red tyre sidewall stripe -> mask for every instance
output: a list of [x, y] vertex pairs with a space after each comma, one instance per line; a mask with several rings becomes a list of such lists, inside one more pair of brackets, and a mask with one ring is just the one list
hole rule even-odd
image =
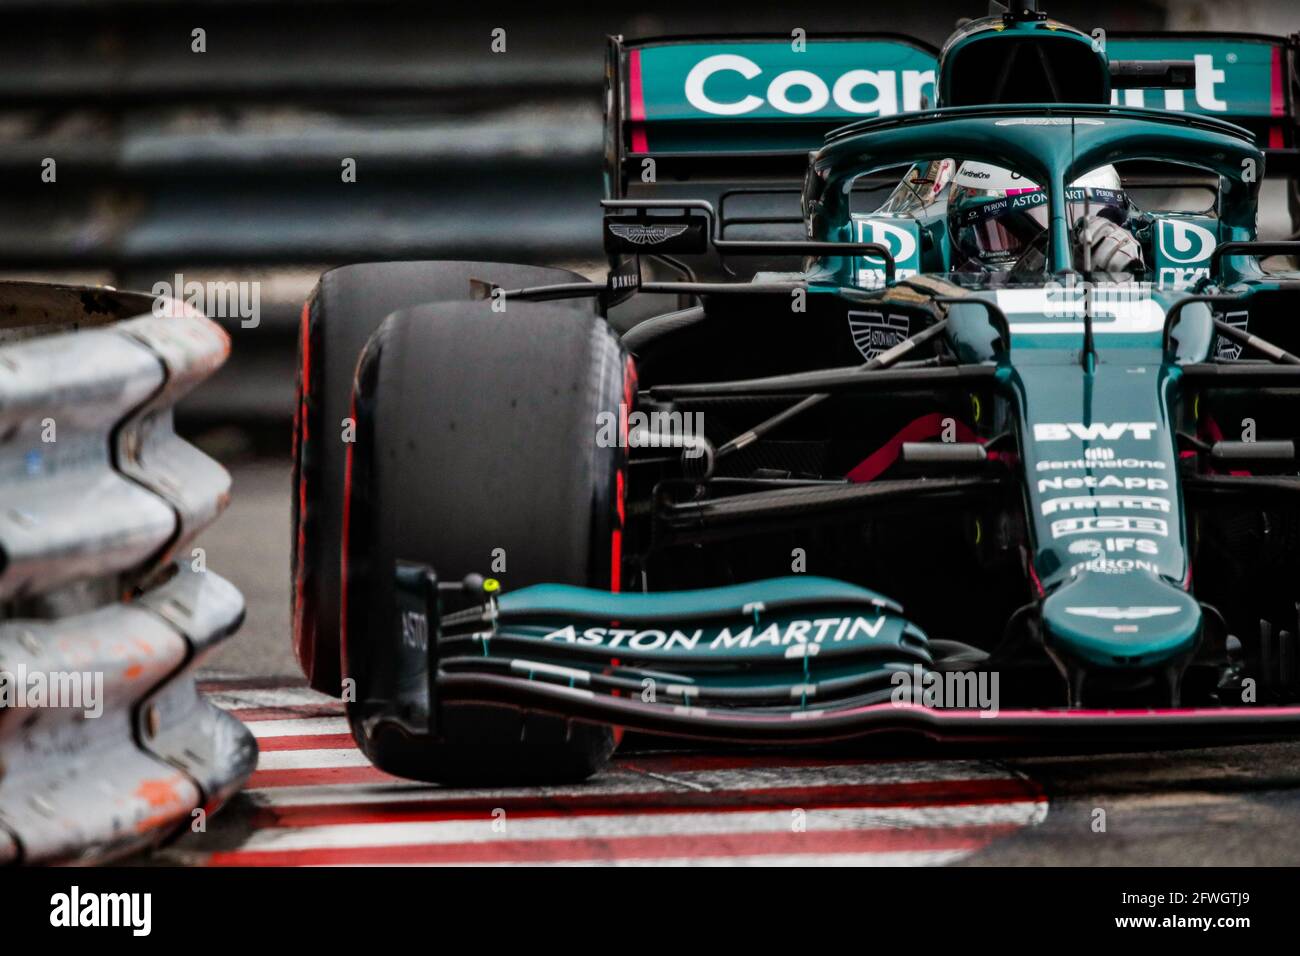
[[[346, 678], [349, 673], [347, 647], [348, 649], [349, 597], [349, 558], [351, 511], [353, 476], [354, 451], [356, 435], [354, 434], [352, 442], [347, 443], [345, 458], [342, 516], [341, 522], [340, 575], [340, 665], [342, 675]], [[357, 420], [355, 387], [350, 402], [349, 417], [355, 428]]]
[[315, 662], [314, 623], [310, 619], [306, 605], [306, 590], [305, 569], [307, 556], [306, 531], [308, 500], [308, 481], [304, 466], [309, 438], [309, 422], [308, 407], [311, 385], [310, 301], [306, 301], [302, 308], [300, 324], [300, 392], [295, 410], [294, 457], [298, 472], [298, 495], [295, 572], [294, 576], [293, 641], [296, 656], [307, 677], [311, 680]]
[[616, 593], [621, 591], [622, 534], [626, 515], [625, 501], [626, 493], [626, 464], [628, 444], [628, 422], [629, 412], [635, 399], [637, 375], [633, 360], [629, 357], [624, 364], [622, 396], [623, 407], [619, 414], [620, 430], [620, 461], [615, 477], [616, 486], [614, 527], [611, 536], [611, 591]]
[[[626, 514], [626, 499], [627, 479], [626, 474], [628, 449], [628, 415], [635, 398], [637, 377], [634, 361], [629, 357], [624, 363], [622, 397], [623, 406], [619, 413], [620, 429], [620, 448], [618, 452], [621, 458], [615, 477], [615, 518], [611, 536], [611, 591], [617, 593], [621, 591], [622, 555], [622, 543]], [[620, 744], [624, 735], [624, 728], [615, 725], [612, 729], [615, 746]]]

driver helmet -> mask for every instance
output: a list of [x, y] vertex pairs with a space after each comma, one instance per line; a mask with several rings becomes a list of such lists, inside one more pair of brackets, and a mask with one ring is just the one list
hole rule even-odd
[[[950, 233], [960, 264], [982, 266], [991, 271], [1009, 271], [1035, 240], [1046, 232], [1050, 211], [1046, 191], [1017, 172], [985, 163], [964, 161], [956, 173], [949, 191], [948, 218]], [[1074, 181], [1067, 191], [1067, 212], [1071, 229], [1085, 216], [1099, 216], [1121, 226], [1129, 217], [1129, 202], [1114, 166], [1105, 165]]]

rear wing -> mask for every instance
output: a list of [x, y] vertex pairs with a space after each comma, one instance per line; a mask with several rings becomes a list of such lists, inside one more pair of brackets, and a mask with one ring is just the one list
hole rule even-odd
[[611, 67], [616, 81], [610, 119], [623, 159], [634, 161], [635, 168], [622, 170], [640, 175], [639, 157], [705, 157], [725, 155], [742, 161], [759, 156], [796, 158], [800, 178], [807, 151], [818, 147], [825, 133], [848, 122], [933, 106], [937, 49], [910, 38], [888, 34], [793, 39], [790, 35], [669, 38], [625, 42], [616, 37], [610, 40]]
[[[717, 237], [724, 240], [789, 241], [806, 238], [799, 201], [809, 151], [819, 148], [826, 133], [855, 120], [933, 107], [937, 48], [894, 33], [801, 38], [781, 35], [675, 37], [630, 41], [610, 37], [607, 72], [605, 191], [608, 199], [706, 200], [717, 213]], [[701, 276], [737, 275], [711, 255], [685, 258], [690, 268]], [[744, 273], [799, 265], [796, 258], [775, 256], [749, 258], [744, 264]], [[886, 192], [897, 180], [862, 181], [858, 188]]]
[[[610, 37], [607, 118], [607, 198], [622, 198], [642, 187], [673, 180], [779, 179], [797, 185], [802, 178], [808, 150], [819, 148], [827, 131], [854, 121], [933, 107], [938, 50], [923, 42], [893, 33], [798, 38], [790, 35], [662, 38], [632, 41]], [[1115, 32], [1099, 38], [1117, 74], [1121, 63], [1157, 60], [1195, 64], [1192, 88], [1116, 88], [1112, 103], [1218, 116], [1248, 128], [1269, 155], [1271, 174], [1293, 175], [1297, 164], [1297, 104], [1300, 94], [1296, 60], [1300, 34], [1285, 38], [1248, 34]], [[1131, 87], [1140, 80], [1116, 76], [1116, 86]]]
[[1266, 152], [1266, 175], [1291, 178], [1300, 173], [1300, 138], [1297, 134], [1297, 111], [1300, 100], [1300, 79], [1297, 75], [1297, 53], [1300, 49], [1300, 33], [1283, 38], [1262, 35], [1183, 32], [1146, 33], [1112, 32], [1105, 37], [1106, 51], [1113, 68], [1117, 61], [1156, 60], [1191, 61], [1194, 65], [1194, 83], [1190, 89], [1115, 89], [1112, 94], [1112, 104], [1212, 115], [1244, 127], [1255, 133], [1256, 144]]

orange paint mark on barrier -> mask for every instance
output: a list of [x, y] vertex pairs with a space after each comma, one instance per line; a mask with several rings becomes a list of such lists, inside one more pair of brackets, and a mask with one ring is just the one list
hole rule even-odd
[[183, 796], [177, 790], [177, 786], [183, 782], [184, 778], [178, 775], [170, 778], [152, 779], [143, 780], [134, 792], [134, 796], [141, 798], [151, 807], [159, 811], [143, 818], [135, 824], [136, 832], [141, 833], [175, 824], [178, 819], [184, 815], [189, 805]]
[[137, 788], [134, 795], [143, 799], [152, 806], [157, 807], [180, 802], [181, 798], [176, 789], [177, 784], [183, 779], [179, 775], [168, 778], [143, 780]]

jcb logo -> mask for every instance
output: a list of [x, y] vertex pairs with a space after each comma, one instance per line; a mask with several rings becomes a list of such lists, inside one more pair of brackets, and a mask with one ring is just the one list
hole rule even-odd
[[1108, 440], [1113, 441], [1128, 435], [1137, 440], [1150, 440], [1157, 427], [1155, 422], [1138, 422], [1136, 423], [1092, 423], [1088, 424], [1070, 423], [1039, 423], [1034, 425], [1034, 439], [1041, 442], [1064, 441], [1075, 439], [1086, 441]]
[[1050, 530], [1053, 539], [1084, 533], [1128, 532], [1145, 535], [1168, 536], [1168, 522], [1160, 518], [1137, 516], [1088, 516], [1082, 517], [1057, 519], [1051, 523]]

